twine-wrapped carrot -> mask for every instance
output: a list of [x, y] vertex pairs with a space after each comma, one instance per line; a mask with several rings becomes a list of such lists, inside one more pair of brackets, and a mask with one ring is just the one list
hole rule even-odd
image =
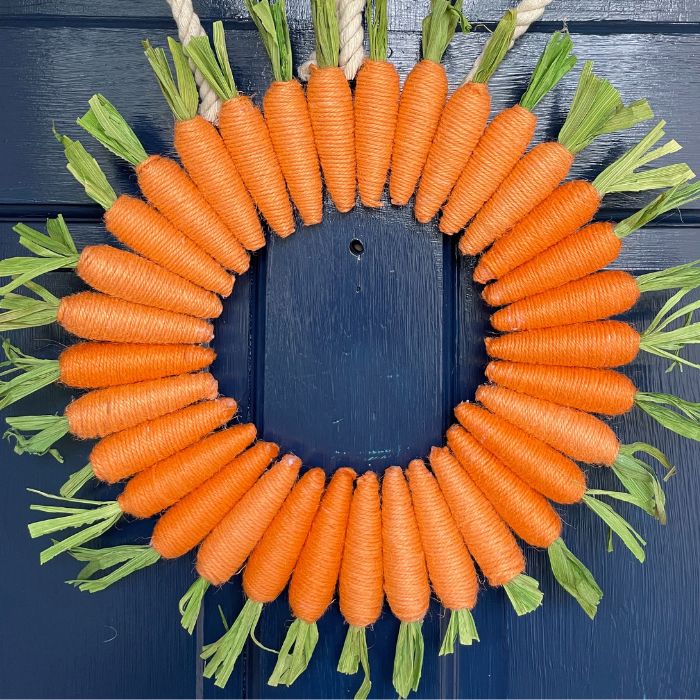
[[246, 7], [259, 32], [271, 62], [274, 80], [267, 90], [263, 99], [263, 111], [272, 142], [293, 203], [299, 212], [305, 226], [321, 223], [323, 214], [323, 195], [320, 169], [306, 97], [299, 81], [293, 78], [293, 60], [284, 0], [272, 3], [268, 0], [246, 0]]
[[19, 236], [19, 243], [35, 254], [35, 257], [15, 257], [0, 261], [0, 277], [8, 276], [13, 279], [0, 288], [0, 295], [8, 293], [48, 272], [59, 269], [74, 269], [79, 277], [94, 289], [110, 296], [152, 307], [202, 318], [214, 318], [219, 316], [222, 310], [221, 300], [214, 294], [138, 255], [106, 245], [86, 246], [79, 254], [62, 215], [54, 219], [46, 219], [47, 235], [19, 222], [13, 229]]
[[[487, 83], [502, 61], [511, 43], [516, 24], [517, 11], [513, 9], [507, 11], [488, 40], [478, 69], [471, 80], [463, 82], [448, 100], [443, 110], [429, 150], [415, 200], [415, 216], [420, 223], [427, 223], [435, 216], [449, 195], [469, 160], [486, 127], [491, 107], [491, 99]], [[454, 143], [458, 133], [459, 138], [457, 148]]]
[[381, 199], [390, 166], [400, 95], [400, 80], [398, 72], [388, 57], [387, 0], [368, 0], [365, 11], [369, 46], [369, 57], [365, 59], [355, 79], [354, 105], [357, 181], [361, 202], [366, 207], [382, 207]]
[[103, 343], [78, 343], [63, 350], [57, 360], [36, 358], [24, 353], [5, 339], [1, 345], [7, 361], [0, 363], [0, 368], [9, 367], [0, 372], [0, 376], [19, 373], [8, 380], [0, 381], [0, 410], [56, 382], [72, 387], [84, 389], [94, 389], [146, 381], [198, 371], [210, 365], [216, 356], [211, 348], [195, 345], [150, 345]]
[[121, 495], [114, 501], [99, 501], [79, 499], [72, 496], [55, 496], [32, 490], [40, 496], [73, 504], [65, 508], [48, 507], [37, 505], [29, 506], [33, 510], [52, 513], [64, 513], [60, 516], [29, 524], [29, 533], [34, 538], [69, 529], [78, 530], [74, 534], [42, 551], [40, 556], [42, 564], [61, 553], [80, 546], [100, 536], [114, 525], [124, 514], [138, 518], [148, 518], [160, 513], [195, 489], [237, 456], [255, 439], [256, 428], [251, 424], [237, 426], [212, 434], [180, 452], [153, 465], [135, 476], [126, 485]]
[[431, 11], [423, 21], [422, 44], [422, 60], [412, 68], [403, 86], [399, 106], [391, 164], [390, 195], [392, 203], [401, 206], [406, 205], [413, 194], [426, 162], [432, 142], [438, 127], [448, 93], [448, 83], [445, 70], [441, 63], [443, 55], [452, 39], [459, 23], [464, 33], [471, 29], [461, 12], [462, 0], [431, 0]]
[[664, 121], [660, 121], [642, 140], [604, 170], [590, 183], [584, 180], [574, 180], [561, 185], [516, 224], [508, 233], [497, 240], [490, 249], [483, 254], [474, 272], [474, 279], [482, 284], [498, 278], [538, 255], [568, 236], [590, 221], [597, 211], [604, 196], [612, 192], [632, 192], [676, 186], [692, 178], [694, 174], [686, 164], [676, 164], [638, 171], [641, 167], [649, 164], [658, 158], [680, 150], [681, 146], [673, 139], [660, 147], [651, 150], [664, 135]]
[[38, 327], [56, 323], [73, 335], [89, 340], [108, 341], [122, 343], [151, 343], [174, 344], [205, 343], [213, 339], [213, 326], [203, 319], [147, 306], [94, 292], [80, 292], [59, 299], [35, 282], [26, 282], [25, 287], [36, 294], [36, 298], [12, 292], [0, 297], [0, 309], [6, 309], [0, 316], [0, 332]]
[[354, 696], [357, 700], [367, 698], [372, 686], [370, 673], [366, 635], [366, 628], [377, 621], [381, 613], [384, 598], [383, 583], [381, 510], [378, 479], [373, 472], [367, 472], [357, 479], [349, 514], [342, 561], [339, 578], [339, 596], [340, 610], [349, 626], [337, 668], [340, 673], [356, 674], [362, 665], [364, 680]]
[[441, 233], [455, 234], [464, 227], [494, 193], [522, 156], [533, 136], [537, 121], [534, 110], [539, 103], [575, 65], [577, 60], [571, 53], [574, 44], [566, 31], [554, 33], [541, 55], [528, 86], [519, 103], [500, 112], [486, 128], [457, 181], [444, 207], [439, 226]]
[[430, 581], [443, 606], [450, 611], [450, 618], [439, 654], [444, 655], [453, 653], [455, 640], [464, 645], [470, 645], [479, 638], [471, 612], [476, 603], [478, 584], [472, 560], [437, 482], [421, 460], [413, 460], [409, 465], [407, 472], [415, 515], [426, 560]]
[[470, 552], [491, 586], [503, 586], [517, 614], [521, 615], [531, 612], [541, 605], [543, 595], [538, 586], [538, 582], [525, 574], [525, 558], [508, 527], [488, 500], [452, 454], [448, 448], [432, 448], [430, 455], [430, 464], [455, 521]]
[[355, 472], [347, 467], [336, 471], [326, 491], [300, 555], [289, 586], [289, 603], [295, 619], [289, 628], [279, 653], [278, 660], [268, 681], [269, 685], [276, 686], [282, 684], [290, 686], [307, 668], [318, 641], [317, 622], [331, 603], [338, 579], [342, 558], [345, 534], [352, 496]]
[[[247, 598], [239, 614], [226, 632], [219, 640], [204, 647], [202, 657], [208, 659], [204, 673], [208, 677], [215, 675], [217, 685], [224, 687], [248, 638], [253, 638], [263, 605], [276, 599], [283, 591], [291, 575], [307, 536], [318, 507], [324, 489], [325, 477], [323, 470], [315, 468], [308, 471], [297, 483], [249, 557], [242, 578], [242, 585]], [[183, 616], [183, 624], [191, 634], [197, 617], [191, 616], [186, 620]], [[200, 580], [200, 587], [209, 587], [205, 581]]]
[[638, 101], [624, 108], [618, 91], [607, 81], [593, 74], [591, 62], [586, 62], [569, 113], [556, 141], [539, 144], [521, 158], [495, 192], [477, 214], [461, 239], [459, 246], [461, 253], [475, 255], [503, 235], [551, 193], [568, 174], [575, 156], [600, 135], [625, 129], [653, 116], [646, 100]]
[[326, 186], [337, 209], [342, 212], [350, 211], [355, 205], [356, 171], [353, 101], [350, 87], [343, 71], [339, 66], [339, 33], [335, 0], [311, 0], [311, 11], [315, 37], [317, 65], [312, 68], [307, 87], [307, 100], [315, 142]]
[[430, 590], [424, 552], [408, 485], [400, 467], [389, 467], [384, 473], [382, 484], [382, 528], [384, 587], [386, 597], [392, 612], [400, 622], [400, 626], [395, 653], [392, 679], [395, 690], [402, 699], [418, 689], [422, 672], [424, 649], [422, 625], [430, 603]]
[[148, 201], [176, 227], [224, 267], [241, 274], [248, 270], [250, 263], [248, 254], [235, 237], [233, 233], [219, 217], [181, 166], [173, 159], [157, 155], [148, 155], [135, 133], [115, 107], [102, 94], [97, 94], [89, 99], [90, 110], [76, 122], [100, 142], [107, 149], [134, 167], [140, 189]]
[[234, 80], [227, 53], [223, 24], [219, 20], [213, 24], [213, 51], [207, 36], [193, 37], [184, 48], [187, 55], [193, 62], [222, 101], [219, 122], [220, 133], [240, 175], [255, 203], [272, 230], [282, 237], [290, 236], [295, 230], [294, 218], [283, 175], [263, 116], [250, 98], [239, 93]]
[[[278, 447], [274, 444], [258, 442], [227, 465], [220, 469], [168, 509], [160, 518], [154, 528], [150, 543], [146, 545], [129, 545], [100, 549], [75, 547], [68, 551], [77, 560], [87, 562], [85, 566], [71, 583], [83, 591], [94, 593], [105, 589], [136, 571], [152, 565], [162, 558], [173, 559], [184, 555], [198, 545], [222, 520], [253, 486], [265, 469], [278, 453]], [[193, 613], [195, 620], [205, 591], [193, 586], [181, 602], [181, 606], [194, 605]], [[96, 573], [109, 571], [96, 579]]]
[[174, 134], [174, 146], [183, 165], [192, 180], [208, 203], [245, 249], [257, 250], [265, 245], [264, 234], [252, 199], [246, 188], [216, 127], [198, 113], [199, 97], [194, 77], [181, 45], [168, 36], [168, 43], [175, 69], [177, 84], [174, 79], [164, 49], [152, 47], [148, 41], [144, 42], [145, 54], [175, 119]]
[[668, 190], [655, 198], [641, 210], [617, 224], [606, 222], [595, 222], [568, 236], [545, 251], [486, 286], [482, 296], [487, 303], [494, 306], [504, 305], [535, 294], [564, 285], [601, 269], [616, 259], [627, 236], [667, 212], [697, 199], [700, 195], [700, 183], [688, 183]]
[[125, 195], [117, 196], [96, 160], [92, 158], [81, 143], [55, 132], [55, 136], [64, 149], [68, 170], [84, 188], [87, 195], [105, 210], [104, 223], [107, 230], [127, 247], [185, 279], [207, 290], [215, 292], [225, 297], [231, 293], [233, 286], [233, 277], [218, 263], [193, 241], [171, 224], [166, 217], [141, 199]]

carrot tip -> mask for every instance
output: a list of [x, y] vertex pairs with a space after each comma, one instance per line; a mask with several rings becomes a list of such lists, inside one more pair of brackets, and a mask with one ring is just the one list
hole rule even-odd
[[474, 270], [473, 279], [477, 282], [481, 284], [485, 284], [495, 278], [488, 268], [479, 263]]

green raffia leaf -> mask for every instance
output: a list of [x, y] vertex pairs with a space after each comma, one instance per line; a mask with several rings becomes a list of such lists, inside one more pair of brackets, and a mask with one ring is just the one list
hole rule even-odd
[[0, 313], [0, 332], [37, 327], [54, 323], [56, 319], [60, 300], [43, 287], [32, 281], [27, 281], [24, 286], [37, 295], [39, 299], [12, 292], [6, 294], [0, 298], [0, 309], [6, 309], [5, 313]]
[[73, 497], [91, 480], [95, 477], [94, 471], [92, 465], [89, 463], [79, 470], [71, 474], [64, 484], [59, 488], [59, 494], [63, 497]]
[[272, 1], [268, 0], [245, 0], [246, 7], [257, 28], [270, 60], [275, 80], [285, 82], [293, 79], [292, 52], [286, 13], [285, 0]]
[[369, 55], [371, 60], [376, 61], [386, 61], [388, 56], [388, 23], [387, 0], [366, 0], [365, 15], [365, 20], [367, 28], [369, 47]]
[[641, 99], [633, 102], [626, 106], [620, 106], [603, 125], [600, 132], [600, 135], [613, 133], [627, 129], [653, 117], [653, 111], [646, 99]]
[[[66, 416], [48, 415], [39, 415], [37, 416], [27, 416], [7, 417], [6, 421], [10, 428], [3, 437], [7, 439], [15, 439], [14, 450], [17, 455], [26, 453], [38, 455], [50, 454], [60, 462], [64, 461], [59, 453], [52, 446], [69, 432], [69, 424]], [[23, 433], [36, 433], [30, 437]]]
[[642, 209], [619, 223], [615, 226], [614, 231], [619, 238], [623, 239], [633, 232], [645, 226], [652, 221], [667, 212], [680, 207], [687, 203], [694, 201], [700, 197], [700, 183], [696, 182], [676, 186], [660, 194]]
[[363, 681], [354, 696], [355, 700], [365, 700], [369, 695], [372, 685], [370, 677], [370, 670], [366, 634], [366, 628], [350, 625], [347, 633], [337, 668], [338, 672], [349, 675], [356, 675], [361, 665], [364, 675]]
[[42, 275], [61, 269], [73, 269], [77, 266], [80, 255], [72, 254], [64, 257], [53, 256], [44, 258], [30, 257], [18, 257], [8, 258], [0, 261], [0, 277], [12, 277], [8, 283], [0, 287], [0, 296], [11, 292]]
[[573, 68], [577, 62], [577, 58], [572, 54], [573, 48], [573, 42], [567, 31], [560, 31], [554, 33], [542, 53], [536, 66], [527, 89], [520, 101], [521, 107], [532, 112], [539, 103]]
[[463, 0], [431, 0], [431, 11], [424, 19], [422, 23], [422, 53], [423, 59], [432, 61], [439, 64], [454, 35], [459, 24], [464, 33], [471, 31], [471, 27], [462, 13]]
[[[643, 563], [645, 559], [645, 553], [644, 548], [646, 542], [632, 526], [609, 505], [588, 492], [583, 498], [584, 504], [603, 520], [620, 539], [640, 563]], [[605, 495], [615, 497], [614, 492], [605, 492], [597, 491], [598, 495]]]
[[669, 394], [638, 392], [635, 398], [636, 405], [665, 428], [679, 435], [700, 442], [700, 403], [691, 402]]
[[[40, 359], [27, 355], [11, 344], [9, 340], [5, 339], [2, 342], [2, 347], [6, 360], [0, 364], [0, 377], [16, 374], [10, 380], [0, 380], [0, 410], [5, 408], [37, 391], [58, 381], [60, 377], [60, 367], [57, 360]], [[7, 366], [10, 369], [2, 369]]]
[[636, 279], [640, 293], [678, 289], [691, 290], [700, 286], [700, 259], [695, 261], [639, 276]]
[[484, 49], [479, 66], [472, 79], [472, 82], [479, 83], [486, 83], [491, 77], [501, 63], [512, 43], [517, 20], [517, 10], [511, 9], [506, 11], [487, 43]]
[[311, 0], [312, 21], [315, 37], [316, 62], [319, 68], [338, 66], [340, 42], [335, 0]]
[[553, 575], [559, 584], [575, 599], [590, 618], [594, 618], [603, 593], [589, 570], [566, 546], [562, 539], [558, 538], [547, 550]]
[[181, 617], [181, 625], [191, 635], [198, 619], [205, 594], [210, 586], [210, 584], [207, 580], [200, 576], [190, 587], [179, 601], [179, 610]]
[[54, 127], [53, 132], [56, 139], [63, 145], [67, 163], [67, 168], [77, 181], [83, 186], [86, 193], [90, 198], [106, 210], [110, 209], [116, 200], [117, 196], [96, 160], [90, 155], [79, 141], [72, 140], [67, 136], [59, 134]]
[[461, 645], [470, 645], [474, 642], [480, 641], [474, 620], [470, 611], [467, 608], [458, 610], [451, 610], [449, 622], [438, 654], [442, 656], [454, 653], [454, 642], [458, 640]]
[[256, 627], [264, 604], [247, 599], [241, 611], [234, 622], [221, 638], [215, 642], [204, 646], [201, 655], [201, 659], [208, 660], [204, 668], [203, 675], [207, 678], [215, 677], [215, 685], [220, 688], [225, 687], [232, 673], [246, 642]]
[[521, 616], [532, 612], [542, 605], [543, 593], [539, 588], [539, 584], [537, 580], [524, 574], [520, 574], [507, 583], [503, 587], [517, 615]]
[[194, 37], [183, 47], [186, 54], [199, 70], [212, 88], [223, 101], [235, 98], [238, 94], [228, 58], [222, 22], [218, 21], [213, 24], [213, 39], [215, 50], [213, 50], [207, 36]]
[[395, 690], [401, 698], [407, 698], [411, 691], [417, 691], [421, 678], [424, 654], [424, 642], [422, 632], [422, 621], [415, 622], [401, 622], [398, 635], [395, 654], [392, 679]]
[[308, 623], [299, 619], [295, 619], [290, 626], [280, 651], [277, 662], [267, 683], [272, 686], [284, 685], [291, 686], [294, 682], [307, 668], [317, 644], [319, 636], [316, 623]]

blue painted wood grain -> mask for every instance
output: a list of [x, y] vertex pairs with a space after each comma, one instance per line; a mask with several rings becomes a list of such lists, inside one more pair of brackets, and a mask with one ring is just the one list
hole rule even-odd
[[[451, 422], [451, 406], [474, 395], [486, 360], [481, 339], [488, 330], [488, 314], [470, 280], [474, 261], [458, 259], [452, 240], [440, 237], [433, 226], [417, 226], [409, 211], [388, 206], [378, 213], [360, 209], [344, 217], [327, 208], [325, 222], [284, 241], [273, 238], [237, 287], [216, 327], [216, 373], [223, 392], [237, 396], [243, 420], [254, 420], [264, 435], [299, 453], [309, 465], [381, 469], [425, 453]], [[592, 624], [550, 578], [544, 553], [528, 549], [529, 570], [542, 581], [547, 605], [526, 619], [516, 619], [500, 591], [483, 590], [475, 615], [482, 643], [441, 660], [435, 654], [445, 618], [434, 603], [425, 626], [427, 656], [420, 697], [548, 697], [697, 696], [700, 691], [696, 623], [700, 611], [697, 560], [700, 539], [699, 448], [662, 431], [637, 412], [613, 422], [624, 440], [649, 439], [667, 452], [680, 471], [668, 485], [669, 524], [665, 528], [629, 513], [648, 541], [648, 563], [641, 566], [622, 548], [606, 555], [604, 528], [579, 507], [563, 509], [567, 542], [591, 567], [606, 592], [598, 619]], [[154, 567], [101, 594], [80, 594], [62, 583], [78, 570], [68, 558], [38, 568], [39, 543], [29, 540], [24, 526], [32, 519], [26, 486], [55, 490], [69, 470], [83, 465], [90, 446], [63, 440], [64, 466], [45, 458], [18, 457], [3, 443], [0, 458], [5, 480], [0, 511], [0, 556], [8, 573], [1, 577], [3, 651], [0, 655], [0, 696], [18, 697], [350, 697], [359, 679], [342, 677], [334, 671], [345, 630], [335, 604], [320, 624], [321, 641], [309, 671], [292, 689], [270, 689], [266, 683], [274, 658], [251, 644], [224, 692], [202, 678], [198, 650], [222, 633], [219, 605], [229, 619], [241, 608], [241, 590], [236, 582], [209, 596], [195, 636], [189, 639], [178, 626], [176, 603], [194, 577], [192, 556]], [[171, 154], [171, 118], [141, 56], [139, 41], [147, 36], [161, 43], [171, 28], [164, 3], [6, 0], [0, 8], [0, 92], [9, 98], [0, 120], [0, 256], [20, 253], [10, 229], [18, 218], [35, 221], [64, 210], [79, 245], [109, 240], [99, 223], [99, 214], [65, 172], [62, 154], [50, 135], [50, 121], [76, 135], [72, 124], [92, 92], [103, 90], [129, 118], [149, 150]], [[492, 81], [494, 111], [516, 100], [555, 20], [570, 19], [578, 52], [615, 78], [627, 100], [647, 95], [694, 167], [700, 167], [700, 138], [695, 128], [700, 60], [700, 5], [694, 0], [668, 3], [596, 0], [585, 4], [556, 0], [543, 23], [521, 41]], [[700, 257], [700, 220], [693, 206], [630, 238], [616, 266], [642, 273]], [[211, 0], [200, 5], [204, 17], [229, 19], [229, 46], [239, 87], [259, 99], [270, 79], [266, 57], [237, 0]], [[418, 29], [427, 1], [398, 0], [391, 5], [393, 59], [404, 76], [418, 55]], [[700, 386], [693, 372], [665, 374], [661, 362], [644, 356], [628, 369], [638, 386], [700, 400]], [[387, 613], [368, 635], [376, 697], [393, 696], [390, 680], [396, 624]], [[603, 140], [578, 160], [575, 175], [591, 175], [642, 133], [638, 130]], [[537, 139], [554, 136], [576, 82], [572, 76], [542, 105]], [[486, 37], [458, 37], [445, 58], [452, 87], [458, 84]], [[12, 335], [22, 349], [54, 358], [69, 338], [53, 327]], [[258, 633], [264, 643], [277, 647], [291, 618], [284, 596], [265, 610]], [[11, 408], [8, 414], [57, 412], [72, 395], [68, 389], [54, 387]], [[303, 57], [312, 46], [306, 0], [289, 0], [295, 53]], [[86, 139], [120, 192], [136, 190], [130, 171]], [[152, 523], [124, 522], [100, 544], [146, 540]], [[606, 200], [604, 215], [619, 219], [645, 198], [616, 196]], [[465, 2], [469, 15], [488, 22], [498, 18], [503, 2]], [[663, 295], [651, 295], [628, 317], [641, 329], [662, 303]], [[61, 271], [46, 281], [60, 295], [80, 287], [74, 276]], [[609, 473], [589, 469], [591, 481], [612, 486]], [[108, 498], [115, 491], [95, 486], [91, 495]], [[359, 258], [349, 248], [355, 238], [364, 244]]]

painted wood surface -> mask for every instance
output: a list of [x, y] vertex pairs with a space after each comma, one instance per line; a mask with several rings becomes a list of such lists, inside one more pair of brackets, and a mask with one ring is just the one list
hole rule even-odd
[[[457, 259], [453, 241], [414, 221], [409, 208], [339, 214], [327, 206], [325, 222], [284, 241], [273, 238], [237, 287], [216, 327], [216, 375], [223, 391], [240, 399], [240, 420], [254, 420], [262, 434], [299, 453], [309, 465], [381, 469], [425, 454], [450, 423], [454, 403], [472, 397], [484, 374], [483, 336], [488, 330], [488, 314], [470, 280], [473, 261]], [[591, 567], [606, 593], [597, 620], [592, 624], [550, 578], [544, 553], [528, 550], [530, 572], [541, 580], [547, 605], [526, 619], [516, 619], [500, 591], [483, 590], [475, 615], [482, 643], [446, 659], [435, 654], [444, 619], [435, 603], [425, 625], [427, 655], [420, 697], [557, 697], [698, 696], [700, 675], [694, 660], [700, 650], [696, 630], [700, 601], [696, 560], [700, 537], [699, 448], [664, 432], [636, 412], [614, 421], [624, 442], [645, 439], [665, 449], [680, 471], [668, 485], [669, 523], [664, 529], [629, 512], [648, 541], [648, 562], [642, 567], [620, 548], [607, 555], [604, 528], [580, 508], [562, 509], [568, 543]], [[222, 632], [218, 605], [229, 618], [240, 608], [241, 592], [236, 583], [212, 594], [193, 639], [184, 634], [177, 623], [177, 600], [194, 578], [192, 557], [158, 565], [101, 594], [81, 594], [62, 583], [78, 570], [72, 560], [60, 559], [38, 568], [39, 543], [27, 537], [29, 486], [55, 491], [67, 472], [83, 465], [90, 446], [63, 440], [64, 466], [49, 459], [14, 455], [6, 442], [0, 448], [5, 485], [0, 512], [3, 608], [0, 695], [12, 697], [351, 697], [358, 680], [334, 672], [344, 632], [335, 604], [320, 624], [321, 641], [309, 672], [289, 691], [266, 686], [274, 657], [251, 645], [224, 692], [202, 678], [198, 650]], [[139, 48], [145, 36], [159, 43], [173, 30], [164, 2], [124, 0], [118, 3], [5, 0], [0, 7], [0, 92], [6, 96], [0, 150], [0, 257], [20, 253], [10, 226], [19, 219], [34, 223], [63, 210], [79, 246], [107, 240], [99, 215], [65, 170], [62, 152], [51, 136], [50, 123], [77, 136], [73, 123], [93, 91], [103, 91], [121, 109], [151, 152], [171, 153], [171, 119]], [[521, 93], [549, 30], [567, 18], [580, 56], [596, 60], [601, 72], [615, 79], [627, 101], [647, 95], [692, 166], [700, 168], [700, 138], [695, 127], [700, 63], [700, 3], [694, 0], [665, 3], [555, 0], [542, 23], [521, 41], [492, 81], [494, 110], [512, 103]], [[616, 266], [639, 273], [700, 257], [700, 221], [695, 206], [629, 238]], [[238, 1], [212, 0], [196, 4], [206, 19], [227, 18], [229, 48], [239, 87], [259, 99], [270, 79], [265, 54]], [[391, 1], [392, 57], [404, 77], [418, 55], [420, 22], [427, 2]], [[628, 369], [638, 386], [700, 400], [700, 386], [693, 372], [665, 374], [662, 363], [644, 356]], [[386, 615], [369, 635], [376, 698], [391, 696], [391, 659], [397, 624]], [[574, 174], [592, 176], [644, 130], [603, 139], [580, 158]], [[487, 37], [482, 31], [457, 38], [445, 57], [451, 85], [456, 87]], [[539, 109], [538, 140], [556, 135], [575, 84], [571, 75]], [[12, 336], [27, 351], [53, 358], [70, 339], [52, 326]], [[54, 387], [7, 410], [12, 415], [60, 412], [72, 392]], [[283, 598], [265, 610], [258, 633], [263, 643], [278, 646], [291, 616]], [[288, 1], [295, 54], [304, 58], [312, 45], [306, 0]], [[118, 191], [136, 191], [132, 173], [84, 136]], [[152, 524], [125, 522], [100, 544], [146, 541]], [[620, 219], [646, 198], [618, 195], [607, 200], [601, 216]], [[466, 1], [469, 16], [488, 23], [499, 18], [503, 3]], [[652, 318], [664, 295], [654, 294], [628, 316], [640, 330]], [[70, 272], [59, 272], [45, 280], [61, 295], [81, 288]], [[589, 469], [592, 482], [612, 486], [610, 474]], [[359, 257], [349, 249], [353, 240], [361, 241], [365, 250]], [[92, 495], [108, 498], [116, 492], [95, 486]]]

